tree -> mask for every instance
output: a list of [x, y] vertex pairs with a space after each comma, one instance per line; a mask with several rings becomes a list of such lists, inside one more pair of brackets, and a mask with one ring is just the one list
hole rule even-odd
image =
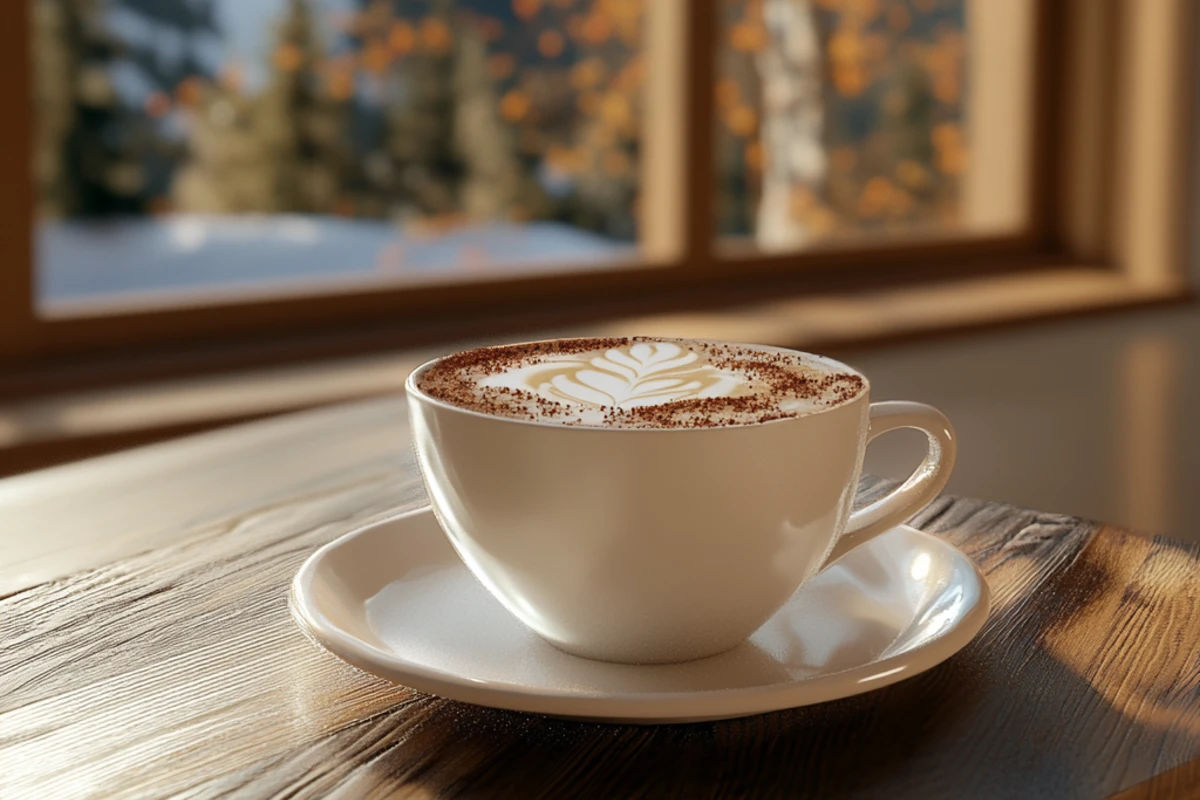
[[434, 0], [429, 15], [420, 23], [418, 49], [400, 61], [393, 77], [399, 84], [398, 98], [387, 113], [389, 153], [396, 178], [391, 192], [393, 204], [408, 212], [423, 216], [455, 214], [460, 211], [458, 188], [464, 177], [465, 167], [456, 150], [455, 121], [455, 50], [451, 30], [454, 0]]
[[258, 95], [248, 97], [235, 82], [191, 79], [185, 85], [191, 95], [188, 130], [189, 157], [185, 166], [177, 172], [172, 188], [174, 203], [181, 210], [210, 213], [270, 212], [327, 213], [334, 207], [349, 168], [350, 155], [346, 127], [348, 113], [345, 101], [333, 98], [325, 79], [323, 50], [308, 0], [292, 0], [276, 32], [267, 87]]
[[509, 214], [519, 203], [523, 183], [511, 132], [500, 119], [497, 112], [497, 99], [492, 80], [488, 73], [486, 44], [474, 30], [467, 28], [459, 36], [456, 45], [454, 83], [455, 109], [453, 120], [457, 150], [465, 168], [459, 193], [462, 211], [474, 219], [495, 219]]
[[332, 99], [321, 76], [323, 50], [308, 0], [291, 0], [288, 13], [280, 26], [273, 55], [270, 81], [258, 104], [255, 125], [262, 142], [271, 197], [267, 210], [312, 213], [328, 212], [333, 206], [343, 181], [349, 158], [346, 135], [347, 111], [343, 103]]
[[39, 213], [51, 217], [98, 216], [139, 211], [145, 200], [146, 174], [135, 152], [130, 112], [122, 107], [111, 77], [111, 68], [123, 52], [122, 43], [109, 32], [103, 16], [104, 8], [95, 0], [38, 0], [32, 7], [33, 43], [35, 50], [35, 108], [37, 112], [34, 167]]
[[797, 211], [798, 190], [819, 194], [828, 171], [824, 137], [825, 115], [822, 38], [819, 34], [817, 16], [811, 0], [763, 0], [763, 19], [768, 35], [768, 44], [759, 55], [758, 64], [763, 88], [762, 135], [764, 158], [763, 186], [756, 231], [758, 244], [771, 249], [796, 248], [810, 239], [810, 233]]
[[71, 47], [70, 32], [73, 27], [69, 9], [62, 3], [43, 0], [31, 4], [33, 72], [33, 97], [36, 134], [33, 139], [33, 168], [38, 216], [53, 218], [65, 217], [74, 210], [74, 197], [67, 165], [65, 144], [75, 120], [76, 55]]
[[258, 126], [259, 117], [258, 98], [246, 97], [234, 87], [193, 80], [185, 85], [184, 95], [188, 97], [188, 160], [175, 174], [171, 187], [173, 205], [177, 210], [200, 213], [223, 214], [280, 210], [275, 180], [277, 167], [269, 147]]
[[[35, 0], [31, 8], [36, 124], [34, 171], [39, 215], [47, 217], [96, 216], [142, 212], [165, 180], [169, 164], [180, 157], [176, 147], [163, 137], [154, 120], [120, 101], [112, 76], [117, 65], [132, 66], [161, 92], [171, 92], [182, 75], [201, 71], [191, 52], [199, 34], [215, 32], [211, 0]], [[180, 32], [187, 45], [181, 58], [164, 61], [152, 46], [124, 41], [109, 28], [108, 15], [119, 8]]]

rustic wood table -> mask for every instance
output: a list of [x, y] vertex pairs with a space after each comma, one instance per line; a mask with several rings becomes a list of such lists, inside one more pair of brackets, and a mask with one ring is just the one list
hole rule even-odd
[[0, 798], [208, 796], [335, 797], [867, 797], [1030, 798], [1200, 796], [1200, 553], [1196, 546], [1139, 536], [1074, 519], [977, 501], [942, 499], [914, 522], [958, 545], [984, 568], [994, 592], [994, 612], [979, 638], [945, 664], [893, 687], [843, 701], [727, 722], [654, 727], [583, 724], [473, 707], [420, 694], [356, 671], [306, 640], [288, 614], [287, 587], [296, 569], [316, 547], [354, 528], [424, 502], [400, 400], [387, 398], [281, 418], [0, 481]]

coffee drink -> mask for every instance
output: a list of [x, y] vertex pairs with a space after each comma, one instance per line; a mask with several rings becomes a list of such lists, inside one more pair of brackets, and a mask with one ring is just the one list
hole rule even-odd
[[[865, 377], [827, 358], [777, 348], [674, 339], [612, 338], [559, 340], [471, 350], [434, 360], [417, 368], [405, 383], [414, 448], [434, 513], [463, 562], [500, 603], [544, 640], [573, 655], [629, 663], [662, 663], [710, 656], [740, 644], [784, 604], [797, 588], [837, 557], [917, 513], [942, 489], [954, 463], [955, 443], [949, 423], [937, 410], [917, 403], [871, 403]], [[853, 503], [868, 441], [900, 428], [920, 428], [929, 438], [928, 455], [911, 478], [884, 497], [857, 509]]]
[[839, 405], [859, 396], [867, 387], [862, 377], [825, 360], [797, 352], [731, 344], [674, 339], [637, 338], [569, 339], [470, 350], [442, 360], [423, 373], [418, 387], [431, 397], [471, 411], [531, 421], [583, 426], [629, 428], [698, 428], [749, 425], [800, 416]]

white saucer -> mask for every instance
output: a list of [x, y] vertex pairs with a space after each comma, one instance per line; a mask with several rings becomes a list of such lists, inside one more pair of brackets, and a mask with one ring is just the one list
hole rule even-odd
[[427, 508], [347, 534], [312, 554], [293, 581], [292, 608], [302, 627], [337, 656], [368, 672], [431, 694], [480, 705], [573, 718], [640, 723], [687, 722], [737, 717], [838, 699], [886, 686], [935, 666], [965, 646], [983, 626], [990, 606], [987, 583], [972, 562], [952, 545], [904, 525], [856, 549], [807, 584], [747, 642], [722, 655], [683, 664], [634, 666], [592, 661], [562, 653], [527, 630], [475, 580], [452, 549], [431, 512]]

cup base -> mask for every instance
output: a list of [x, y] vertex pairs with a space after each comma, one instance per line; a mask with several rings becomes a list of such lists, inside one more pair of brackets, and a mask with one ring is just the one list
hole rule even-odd
[[298, 573], [292, 588], [292, 607], [299, 624], [326, 648], [362, 670], [419, 690], [468, 703], [547, 715], [606, 722], [677, 723], [730, 718], [828, 701], [877, 689], [929, 669], [965, 646], [987, 620], [989, 594], [985, 580], [968, 558], [940, 539], [901, 525], [857, 549], [807, 583], [745, 643], [724, 654], [677, 665], [631, 666], [569, 656], [531, 633], [488, 593], [457, 557], [428, 508], [347, 534], [315, 553]]
[[670, 646], [659, 647], [652, 650], [640, 650], [614, 654], [613, 650], [607, 649], [599, 650], [592, 648], [571, 645], [555, 641], [530, 628], [533, 633], [559, 651], [572, 656], [598, 662], [636, 666], [667, 665], [688, 663], [713, 657], [729, 652], [748, 640], [749, 636], [730, 642], [704, 648], [688, 648], [680, 649]]

